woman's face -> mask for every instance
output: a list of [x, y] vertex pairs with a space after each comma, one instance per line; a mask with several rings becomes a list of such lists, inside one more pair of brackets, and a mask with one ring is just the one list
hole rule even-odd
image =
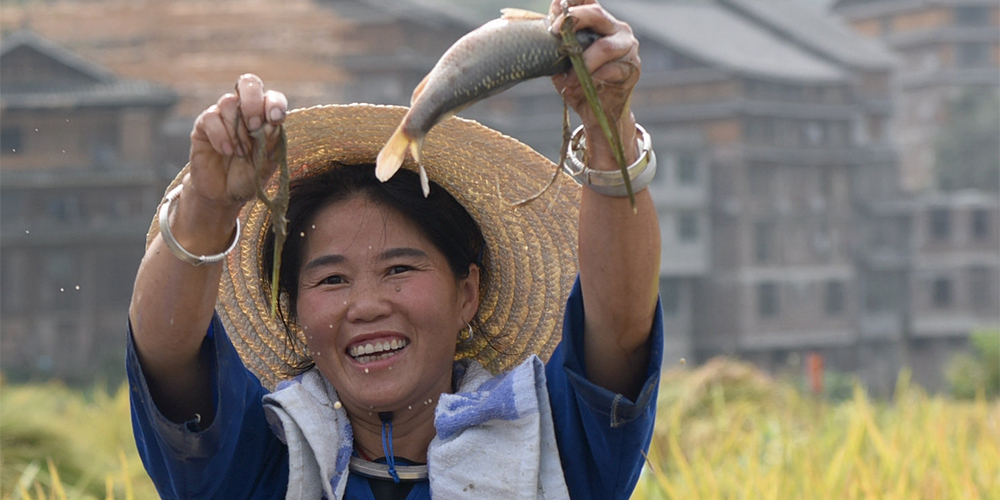
[[366, 196], [358, 195], [320, 209], [308, 226], [299, 280], [297, 315], [316, 365], [337, 390], [341, 401], [350, 408], [380, 411], [395, 411], [450, 391], [457, 336], [478, 309], [479, 268], [471, 266], [468, 278], [456, 279], [443, 254], [408, 220], [393, 209], [376, 203]]

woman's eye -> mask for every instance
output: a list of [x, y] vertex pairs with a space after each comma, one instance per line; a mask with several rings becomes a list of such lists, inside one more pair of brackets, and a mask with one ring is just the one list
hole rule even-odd
[[341, 284], [345, 282], [344, 281], [343, 277], [338, 275], [331, 275], [321, 280], [320, 284], [331, 285]]
[[407, 271], [413, 269], [409, 266], [403, 265], [395, 265], [397, 266], [392, 266], [389, 270], [389, 274], [392, 275], [399, 274]]

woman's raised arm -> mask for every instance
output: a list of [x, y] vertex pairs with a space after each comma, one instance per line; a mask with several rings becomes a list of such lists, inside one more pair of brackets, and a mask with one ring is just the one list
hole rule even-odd
[[[660, 236], [656, 211], [647, 188], [635, 193], [637, 214], [633, 212], [628, 198], [603, 195], [584, 187], [579, 218], [579, 265], [585, 312], [585, 355], [588, 379], [608, 389], [634, 398], [642, 387], [648, 363], [648, 341], [655, 313], [660, 257]], [[568, 14], [577, 19], [576, 29], [590, 28], [603, 36], [583, 53], [584, 60], [593, 78], [608, 119], [618, 128], [624, 149], [626, 164], [632, 164], [639, 156], [636, 123], [629, 106], [632, 91], [640, 75], [638, 43], [628, 25], [615, 19], [594, 0], [586, 0], [568, 9]], [[588, 167], [595, 170], [620, 170], [610, 146], [587, 102], [574, 72], [552, 78], [556, 87], [581, 118], [585, 129]], [[558, 0], [552, 3], [551, 13], [556, 16], [553, 30], [562, 25], [562, 8]]]
[[[165, 242], [162, 235], [156, 236], [147, 249], [137, 274], [129, 314], [136, 349], [153, 397], [163, 414], [176, 422], [191, 420], [197, 414], [208, 421], [214, 416], [207, 360], [200, 353], [216, 302], [223, 264], [219, 262], [195, 266], [178, 258]], [[256, 174], [251, 161], [253, 141], [248, 134], [263, 127], [267, 138], [268, 176], [276, 167], [270, 156], [279, 136], [278, 131], [287, 111], [287, 99], [277, 91], [265, 91], [259, 77], [250, 74], [239, 77], [235, 94], [226, 94], [197, 117], [192, 131], [189, 173], [185, 176], [179, 196], [172, 201], [169, 214], [169, 229], [180, 247], [195, 255], [214, 255], [224, 251], [233, 241], [237, 218], [242, 205], [256, 194]]]

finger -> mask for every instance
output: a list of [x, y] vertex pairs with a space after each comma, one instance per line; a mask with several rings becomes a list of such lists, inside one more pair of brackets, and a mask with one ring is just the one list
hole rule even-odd
[[281, 92], [273, 90], [268, 90], [264, 97], [264, 107], [266, 111], [267, 122], [273, 124], [278, 124], [282, 123], [287, 113], [288, 107], [287, 97]]
[[555, 19], [565, 11], [564, 7], [572, 7], [587, 4], [592, 4], [596, 3], [596, 0], [554, 0], [550, 5], [549, 13], [551, 18]]
[[238, 118], [238, 114], [239, 98], [234, 94], [230, 93], [222, 96], [217, 103], [220, 119], [226, 129], [228, 139], [232, 145], [234, 153], [243, 158], [245, 154], [239, 138], [237, 124]]
[[202, 139], [208, 141], [214, 151], [220, 155], [231, 156], [234, 151], [233, 145], [230, 141], [226, 127], [222, 122], [219, 111], [218, 105], [212, 105], [203, 112], [196, 120], [192, 140]]
[[238, 80], [236, 86], [240, 104], [240, 111], [242, 115], [244, 124], [249, 132], [253, 132], [260, 128], [264, 123], [264, 90], [263, 83], [259, 77], [252, 74], [244, 74]]
[[583, 55], [585, 65], [594, 78], [610, 82], [617, 82], [624, 81], [630, 73], [631, 69], [639, 67], [638, 42], [629, 34], [622, 31], [614, 35], [602, 38], [593, 44]]

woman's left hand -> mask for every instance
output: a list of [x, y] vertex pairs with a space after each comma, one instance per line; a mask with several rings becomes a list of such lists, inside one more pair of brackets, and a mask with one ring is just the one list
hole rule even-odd
[[[554, 0], [550, 7], [550, 16], [553, 20], [550, 30], [557, 34], [567, 15], [577, 20], [573, 30], [589, 28], [602, 36], [582, 54], [587, 68], [590, 72], [604, 110], [610, 121], [618, 126], [623, 145], [635, 144], [635, 121], [629, 108], [631, 94], [640, 76], [641, 66], [638, 51], [639, 45], [629, 25], [616, 19], [594, 0], [579, 0], [571, 3], [567, 13], [563, 13], [560, 0]], [[590, 107], [576, 73], [572, 69], [565, 73], [554, 76], [552, 80], [557, 90], [580, 117], [587, 132], [588, 148], [595, 154], [595, 145], [610, 148]], [[627, 162], [634, 161], [637, 152], [636, 148], [624, 147]]]

